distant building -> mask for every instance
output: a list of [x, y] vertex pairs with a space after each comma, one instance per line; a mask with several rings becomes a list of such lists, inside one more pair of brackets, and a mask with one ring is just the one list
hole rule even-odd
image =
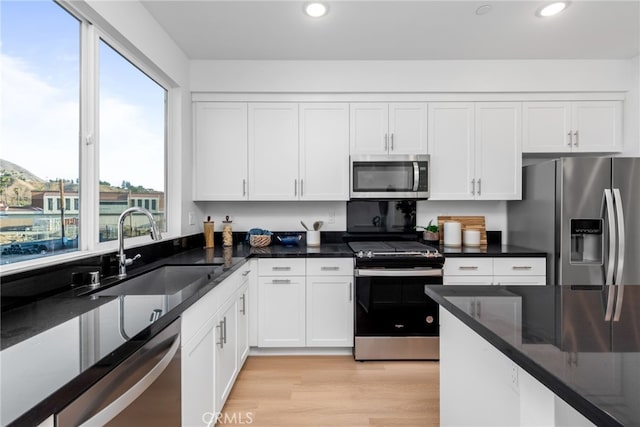
[[[32, 208], [33, 207], [41, 209], [43, 214], [59, 214], [61, 209], [62, 203], [59, 191], [31, 191]], [[66, 193], [65, 191], [64, 198], [64, 208], [65, 214], [76, 215], [79, 213], [79, 197], [77, 192], [72, 192]]]

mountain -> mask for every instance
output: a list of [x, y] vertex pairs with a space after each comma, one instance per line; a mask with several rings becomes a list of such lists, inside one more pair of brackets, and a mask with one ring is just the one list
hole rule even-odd
[[26, 169], [16, 164], [0, 158], [0, 204], [7, 206], [31, 206], [31, 192], [44, 189], [45, 185], [45, 181]]

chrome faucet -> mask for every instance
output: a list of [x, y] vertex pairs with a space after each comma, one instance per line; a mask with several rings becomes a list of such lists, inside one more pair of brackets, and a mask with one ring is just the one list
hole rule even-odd
[[139, 207], [131, 207], [122, 212], [118, 221], [118, 231], [119, 251], [117, 256], [118, 260], [119, 270], [118, 278], [124, 278], [127, 276], [126, 269], [127, 266], [132, 264], [136, 260], [142, 257], [139, 253], [131, 259], [126, 258], [124, 251], [124, 234], [123, 229], [126, 216], [136, 213], [141, 213], [147, 216], [151, 226], [150, 235], [153, 240], [161, 240], [162, 236], [159, 230], [156, 222], [151, 213], [146, 209]]

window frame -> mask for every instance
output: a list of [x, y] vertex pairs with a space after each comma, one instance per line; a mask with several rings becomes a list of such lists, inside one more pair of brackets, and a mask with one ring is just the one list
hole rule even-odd
[[[99, 42], [103, 41], [166, 91], [165, 101], [164, 154], [164, 191], [165, 203], [164, 210], [166, 229], [162, 234], [165, 239], [177, 238], [180, 234], [179, 206], [180, 202], [179, 179], [171, 172], [179, 167], [174, 149], [179, 137], [174, 131], [180, 128], [175, 121], [180, 119], [180, 88], [149, 59], [116, 31], [111, 29], [108, 23], [102, 26], [85, 9], [83, 4], [73, 3], [69, 0], [51, 0], [79, 21], [80, 54], [79, 134], [79, 210], [78, 217], [81, 224], [79, 231], [79, 242], [77, 251], [0, 265], [0, 276], [49, 266], [115, 251], [118, 247], [118, 240], [99, 242], [99, 48]], [[145, 245], [151, 243], [149, 236], [143, 236], [126, 238], [125, 249]], [[65, 203], [58, 198], [56, 203]], [[124, 45], [130, 44], [132, 49]]]

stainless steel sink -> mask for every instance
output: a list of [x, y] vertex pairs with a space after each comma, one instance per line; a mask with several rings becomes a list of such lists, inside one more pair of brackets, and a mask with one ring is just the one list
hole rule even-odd
[[95, 296], [149, 295], [172, 295], [191, 287], [196, 287], [209, 281], [219, 272], [220, 267], [215, 265], [208, 265], [204, 266], [164, 266], [127, 280], [117, 285], [93, 294]]

